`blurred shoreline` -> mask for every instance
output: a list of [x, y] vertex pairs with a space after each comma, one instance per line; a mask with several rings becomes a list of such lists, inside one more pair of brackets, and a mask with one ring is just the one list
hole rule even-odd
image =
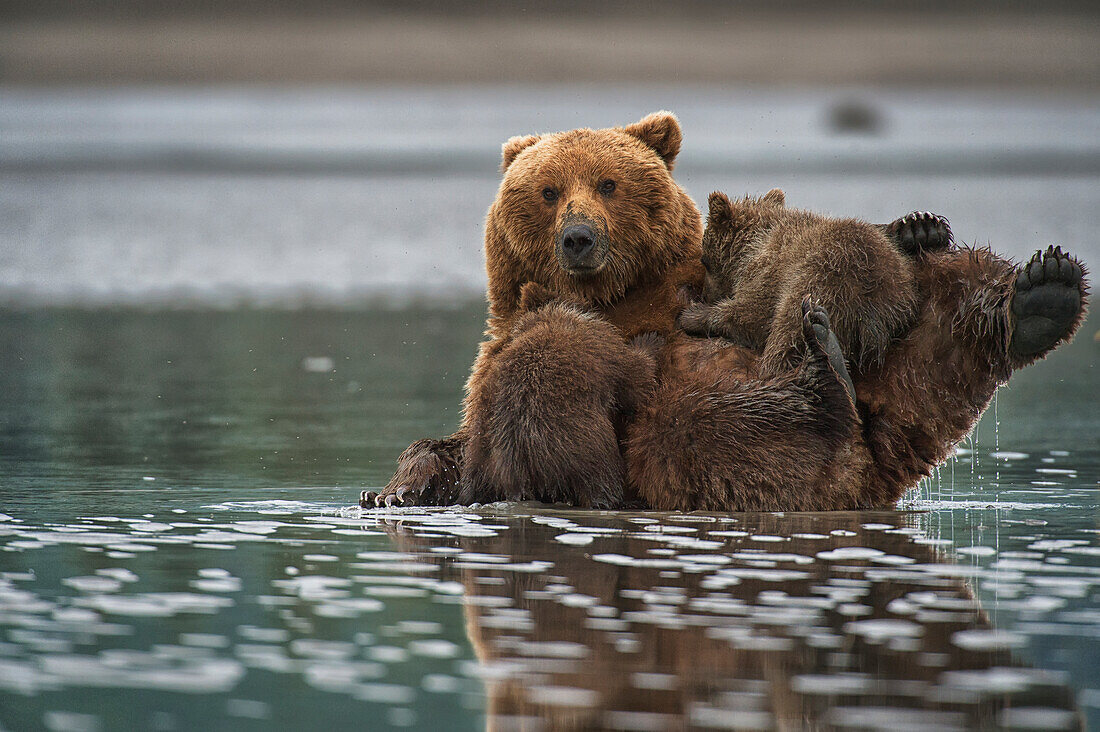
[[852, 86], [818, 89], [621, 83], [600, 85], [522, 85], [236, 86], [120, 86], [102, 90], [73, 87], [8, 88], [0, 97], [0, 173], [150, 173], [335, 176], [498, 175], [500, 143], [515, 134], [624, 124], [659, 108], [679, 114], [686, 138], [677, 169], [703, 173], [935, 175], [987, 176], [1000, 175], [1100, 176], [1100, 108], [1091, 94], [1078, 91], [967, 91], [955, 89], [886, 89]]
[[483, 217], [499, 183], [500, 144], [513, 134], [625, 124], [659, 108], [673, 109], [681, 119], [685, 137], [675, 176], [701, 206], [713, 189], [739, 195], [783, 187], [794, 206], [884, 223], [912, 210], [932, 210], [951, 218], [957, 239], [1021, 258], [1054, 242], [1094, 263], [1100, 256], [1091, 214], [1100, 206], [1100, 108], [1088, 93], [844, 88], [798, 89], [640, 84], [574, 85], [470, 85], [423, 86], [152, 86], [93, 89], [74, 87], [0, 90], [0, 307], [279, 308], [397, 308], [481, 301], [484, 295]]
[[1100, 9], [1089, 3], [1038, 4], [975, 2], [922, 4], [919, 11], [904, 3], [733, 3], [697, 2], [678, 5], [613, 3], [596, 10], [571, 2], [559, 13], [545, 8], [530, 11], [508, 3], [455, 4], [439, 3], [324, 3], [311, 11], [292, 2], [266, 6], [240, 1], [220, 4], [214, 13], [187, 3], [25, 3], [9, 0], [0, 9], [0, 85], [291, 83], [329, 84], [567, 83], [761, 84], [783, 86], [848, 84], [1093, 91], [1100, 87]]

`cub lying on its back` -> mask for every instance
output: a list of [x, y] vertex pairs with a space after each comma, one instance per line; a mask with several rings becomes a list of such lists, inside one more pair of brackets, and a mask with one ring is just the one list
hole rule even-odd
[[[882, 227], [851, 218], [833, 218], [786, 207], [783, 191], [776, 188], [759, 198], [746, 197], [734, 202], [718, 191], [710, 196], [707, 224], [702, 243], [704, 267], [707, 271], [703, 295], [707, 303], [687, 309], [679, 323], [691, 335], [718, 335], [762, 352], [761, 374], [774, 375], [790, 368], [799, 355], [801, 302], [807, 294], [819, 299], [845, 352], [857, 370], [881, 360], [892, 339], [914, 322], [918, 300], [912, 260], [902, 249], [918, 255], [924, 249], [945, 248], [951, 241], [945, 219], [917, 214]], [[915, 224], [932, 223], [931, 230]]]

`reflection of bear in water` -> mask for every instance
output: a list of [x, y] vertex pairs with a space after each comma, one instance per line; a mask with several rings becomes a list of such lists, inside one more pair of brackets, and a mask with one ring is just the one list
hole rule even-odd
[[[464, 455], [464, 475], [457, 502], [470, 503], [490, 495], [505, 499], [568, 503], [584, 507], [613, 508], [637, 502], [637, 495], [624, 495], [625, 469], [619, 446], [635, 413], [654, 398], [656, 355], [661, 352], [664, 339], [652, 333], [627, 344], [614, 326], [581, 306], [564, 303], [540, 286], [529, 284], [523, 289], [523, 308], [536, 311], [519, 318], [509, 341], [489, 365], [478, 400], [470, 404], [469, 438]], [[848, 442], [857, 422], [848, 373], [824, 311], [805, 302], [799, 319], [803, 363], [772, 379], [737, 381], [723, 403], [725, 417], [737, 425], [742, 442], [728, 447], [739, 454], [737, 477], [748, 484], [767, 476], [772, 492], [797, 491], [800, 486], [817, 479], [815, 467], [831, 463]], [[796, 470], [767, 445], [772, 440], [799, 457]], [[546, 390], [519, 401], [515, 395], [528, 395], [531, 382]], [[721, 373], [711, 368], [712, 378], [721, 381]]]
[[[483, 343], [469, 381], [462, 428], [448, 439], [417, 441], [401, 455], [395, 475], [381, 493], [363, 492], [362, 505], [453, 503], [464, 486], [464, 456], [487, 382], [495, 357], [510, 344], [523, 284], [532, 281], [567, 299], [579, 299], [617, 328], [625, 341], [649, 331], [670, 335], [682, 306], [677, 294], [681, 287], [701, 288], [704, 280], [700, 246], [702, 234], [697, 208], [670, 175], [680, 147], [681, 131], [673, 115], [658, 113], [625, 128], [582, 130], [512, 139], [504, 146], [504, 179], [487, 218], [485, 243], [489, 305], [488, 340]], [[909, 318], [892, 333], [878, 357], [859, 362], [853, 376], [862, 426], [838, 475], [847, 486], [818, 507], [849, 508], [893, 505], [902, 493], [944, 460], [975, 423], [996, 389], [1009, 375], [1070, 338], [1083, 318], [1086, 288], [1081, 265], [1057, 249], [1039, 254], [1022, 269], [986, 250], [945, 246], [926, 252], [914, 226], [884, 227], [910, 256], [904, 264], [915, 294]], [[738, 345], [714, 346], [709, 340], [672, 336], [664, 355], [669, 369], [660, 381], [672, 385], [676, 368], [723, 368], [727, 385], [759, 379], [758, 351]], [[700, 445], [695, 458], [672, 465], [626, 463], [646, 483], [653, 476], [652, 495], [678, 507], [708, 505], [728, 488], [699, 486], [688, 480], [729, 449], [716, 441], [712, 449]], [[692, 409], [710, 409], [713, 424], [731, 421], [723, 406], [729, 387], [709, 391], [699, 382], [700, 393], [664, 402], [660, 395], [646, 404], [655, 434], [692, 418]], [[556, 388], [533, 375], [511, 393], [517, 430], [560, 407], [540, 402]], [[862, 288], [864, 274], [858, 262], [841, 262], [814, 296], [825, 303], [850, 301], [843, 293]], [[545, 433], [553, 449], [582, 443], [584, 436], [567, 432], [571, 421]], [[780, 456], [792, 470], [819, 456], [789, 449]], [[565, 355], [554, 366], [548, 353], [539, 374], [574, 372]], [[504, 497], [490, 479], [471, 500], [486, 502]], [[787, 508], [788, 493], [773, 492], [761, 506]], [[653, 445], [692, 440], [697, 436], [682, 429]], [[604, 460], [616, 465], [623, 457], [610, 450]], [[709, 367], [701, 365], [714, 350], [722, 353]], [[639, 444], [634, 454], [648, 460], [650, 451]], [[781, 441], [769, 441], [766, 449], [782, 448]]]
[[439, 579], [460, 579], [465, 589], [466, 629], [475, 653], [486, 671], [487, 729], [625, 729], [988, 728], [1009, 721], [1003, 710], [1039, 708], [1069, 729], [1080, 727], [1071, 692], [1052, 674], [1024, 667], [1000, 641], [966, 582], [933, 544], [921, 543], [908, 514], [753, 514], [737, 517], [647, 515], [639, 525], [632, 516], [558, 513], [533, 518], [489, 515], [500, 534], [489, 538], [459, 538], [416, 525], [416, 515], [393, 533], [397, 548], [440, 566]]

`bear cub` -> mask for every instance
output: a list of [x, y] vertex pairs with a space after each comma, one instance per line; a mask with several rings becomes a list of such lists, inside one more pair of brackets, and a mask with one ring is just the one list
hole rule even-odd
[[468, 436], [464, 454], [463, 476], [458, 503], [533, 500], [599, 509], [624, 507], [625, 466], [620, 446], [632, 415], [654, 391], [656, 366], [649, 343], [643, 336], [628, 344], [616, 327], [580, 303], [559, 299], [535, 282], [522, 287], [518, 316], [507, 343], [487, 366], [485, 386], [476, 393], [467, 408]]
[[790, 369], [798, 358], [801, 336], [801, 306], [804, 296], [819, 297], [843, 350], [857, 371], [880, 361], [893, 338], [912, 324], [916, 316], [918, 297], [912, 259], [924, 252], [948, 247], [952, 238], [945, 219], [926, 213], [914, 213], [886, 225], [876, 225], [852, 218], [834, 218], [786, 207], [784, 192], [775, 188], [760, 198], [748, 197], [733, 201], [719, 191], [710, 195], [708, 216], [702, 243], [702, 260], [706, 273], [701, 303], [690, 307], [680, 316], [679, 325], [690, 335], [720, 336], [761, 353], [761, 375], [773, 376]]

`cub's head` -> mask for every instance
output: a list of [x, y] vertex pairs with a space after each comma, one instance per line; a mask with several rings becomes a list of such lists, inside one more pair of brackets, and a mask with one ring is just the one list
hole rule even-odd
[[486, 254], [491, 288], [495, 277], [510, 280], [495, 285], [517, 292], [523, 281], [534, 281], [558, 293], [571, 294], [595, 303], [612, 303], [639, 280], [655, 275], [685, 256], [695, 257], [701, 231], [698, 210], [670, 174], [681, 144], [681, 127], [673, 114], [660, 111], [624, 128], [588, 129], [512, 138], [503, 145], [503, 182], [489, 214]]
[[779, 188], [771, 190], [760, 198], [746, 197], [733, 202], [722, 192], [713, 192], [708, 199], [708, 213], [702, 241], [702, 262], [705, 272], [702, 296], [705, 301], [712, 302], [732, 295], [741, 266], [746, 258], [745, 246], [780, 216], [785, 206], [785, 195]]

